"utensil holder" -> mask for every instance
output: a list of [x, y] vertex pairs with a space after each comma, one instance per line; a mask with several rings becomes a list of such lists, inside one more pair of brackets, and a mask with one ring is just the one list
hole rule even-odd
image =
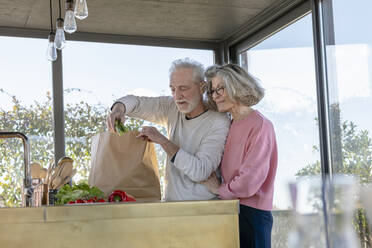
[[37, 207], [44, 205], [47, 205], [48, 185], [46, 184], [41, 183], [33, 185], [33, 194], [32, 198], [33, 202], [32, 206]]

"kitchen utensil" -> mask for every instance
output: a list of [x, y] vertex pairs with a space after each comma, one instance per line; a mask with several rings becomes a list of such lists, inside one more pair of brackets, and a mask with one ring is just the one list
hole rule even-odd
[[40, 178], [45, 179], [47, 175], [48, 170], [45, 168], [41, 168], [40, 172], [39, 176], [40, 174]]
[[77, 172], [77, 171], [75, 168], [69, 175], [65, 177], [59, 185], [57, 185], [57, 189], [58, 189], [64, 185], [68, 183], [69, 183], [69, 182], [72, 178]]
[[57, 189], [57, 186], [61, 184], [62, 180], [63, 179], [59, 176], [57, 176], [53, 179], [52, 183], [52, 187], [50, 188], [55, 189]]
[[33, 163], [30, 165], [31, 171], [31, 177], [32, 179], [36, 179], [40, 178], [40, 174], [41, 166], [39, 163]]

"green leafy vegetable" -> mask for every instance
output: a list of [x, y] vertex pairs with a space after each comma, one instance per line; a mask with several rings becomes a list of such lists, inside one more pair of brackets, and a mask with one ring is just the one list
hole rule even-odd
[[128, 124], [127, 126], [123, 124], [120, 120], [115, 120], [115, 130], [118, 134], [120, 136], [124, 134], [125, 132], [137, 130], [137, 128], [131, 128]]
[[61, 205], [66, 204], [71, 201], [76, 201], [77, 199], [88, 200], [92, 198], [99, 199], [103, 198], [104, 197], [104, 193], [97, 187], [91, 187], [86, 183], [82, 183], [71, 186], [67, 184], [62, 187], [58, 192], [56, 196], [57, 200], [54, 205]]

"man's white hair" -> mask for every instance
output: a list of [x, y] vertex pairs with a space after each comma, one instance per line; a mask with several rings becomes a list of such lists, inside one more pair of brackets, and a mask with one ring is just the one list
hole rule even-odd
[[204, 66], [200, 63], [196, 61], [189, 58], [183, 58], [185, 59], [180, 59], [173, 61], [171, 66], [169, 70], [169, 77], [171, 77], [174, 72], [179, 69], [187, 68], [192, 70], [193, 74], [193, 79], [194, 83], [200, 83], [204, 82]]

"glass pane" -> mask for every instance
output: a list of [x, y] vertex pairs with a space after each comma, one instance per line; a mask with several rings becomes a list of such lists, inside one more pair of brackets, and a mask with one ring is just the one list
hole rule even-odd
[[287, 247], [287, 234], [291, 224], [289, 219], [291, 203], [288, 191], [288, 183], [300, 176], [320, 174], [319, 135], [317, 121], [317, 102], [313, 44], [311, 15], [307, 15], [259, 44], [240, 55], [240, 64], [245, 67], [255, 76], [260, 79], [265, 90], [265, 98], [255, 107], [273, 122], [277, 136], [278, 150], [278, 166], [274, 190], [274, 227], [272, 236], [274, 247]]
[[[16, 38], [14, 37], [0, 37], [0, 73], [1, 77], [0, 92], [0, 131], [15, 131], [24, 133], [29, 139], [31, 150], [30, 161], [40, 163], [43, 167], [47, 167], [54, 154], [53, 138], [52, 111], [52, 105], [51, 92], [52, 88], [51, 75], [51, 64], [45, 57], [47, 45], [47, 39]], [[21, 205], [21, 193], [22, 181], [24, 176], [23, 169], [23, 148], [21, 140], [9, 139], [0, 139], [0, 207], [13, 207]]]
[[[328, 77], [330, 100], [330, 117], [332, 141], [332, 164], [334, 172], [349, 174], [355, 176], [361, 185], [372, 182], [372, 112], [371, 108], [372, 104], [372, 81], [371, 77], [372, 69], [372, 58], [371, 54], [372, 36], [370, 30], [372, 2], [367, 0], [357, 0], [352, 2], [344, 0], [333, 1], [333, 16], [335, 44], [331, 44], [327, 46], [327, 57]], [[361, 209], [358, 209], [354, 223], [360, 237], [361, 247], [370, 247], [371, 241], [369, 230]]]
[[327, 51], [328, 71], [330, 71], [328, 78], [330, 86], [330, 110], [334, 113], [331, 120], [334, 123], [332, 131], [335, 139], [339, 138], [340, 146], [336, 147], [341, 151], [333, 150], [334, 161], [333, 166], [335, 171], [357, 175], [363, 183], [372, 182], [372, 175], [370, 175], [372, 155], [372, 144], [371, 140], [372, 126], [371, 110], [372, 102], [372, 81], [371, 77], [372, 69], [372, 58], [371, 54], [372, 34], [364, 31], [370, 29], [369, 24], [372, 20], [369, 11], [372, 7], [372, 2], [368, 1], [359, 0], [351, 6], [348, 1], [341, 0], [333, 2], [334, 12], [335, 44], [327, 46]]
[[[172, 61], [182, 58], [189, 57], [207, 66], [213, 64], [213, 51], [187, 49], [141, 46], [85, 42], [73, 42], [69, 41], [63, 52], [65, 117], [66, 145], [66, 155], [71, 156], [79, 167], [77, 179], [86, 180], [89, 174], [90, 166], [90, 142], [93, 135], [106, 129], [105, 119], [108, 110], [116, 99], [129, 94], [144, 96], [151, 96], [170, 95], [168, 71]], [[165, 154], [160, 146], [156, 146], [158, 160], [160, 168], [161, 182], [163, 182], [165, 159]], [[160, 129], [165, 135], [165, 128]]]

